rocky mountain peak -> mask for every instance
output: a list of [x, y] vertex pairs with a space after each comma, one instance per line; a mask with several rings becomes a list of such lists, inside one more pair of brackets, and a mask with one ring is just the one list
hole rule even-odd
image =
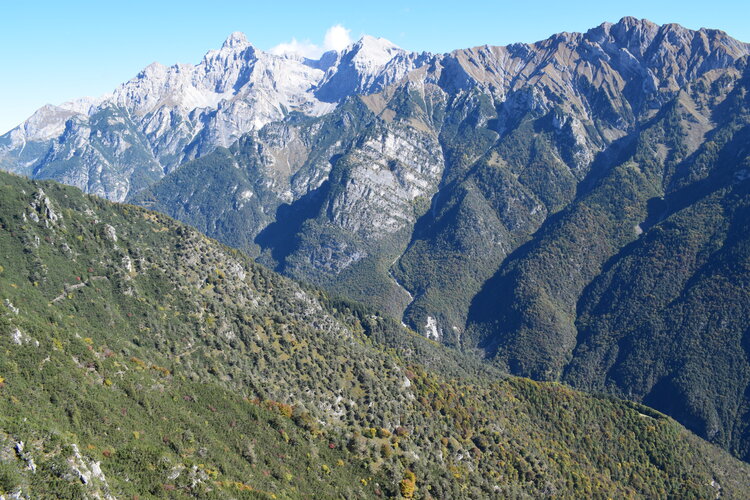
[[658, 29], [660, 26], [647, 19], [643, 18], [638, 18], [631, 16], [625, 16], [618, 21], [617, 25], [625, 27], [629, 29]]
[[167, 74], [168, 68], [164, 65], [155, 61], [147, 66], [138, 74], [137, 78], [157, 78], [162, 77]]
[[335, 62], [329, 66], [323, 80], [316, 90], [316, 97], [325, 102], [337, 102], [349, 95], [360, 93], [369, 93], [382, 89], [386, 85], [401, 79], [410, 71], [423, 65], [427, 59], [427, 55], [414, 53], [401, 48], [384, 38], [377, 38], [369, 35], [365, 35], [356, 42], [337, 55]]
[[394, 58], [400, 55], [408, 54], [408, 51], [401, 48], [384, 38], [377, 38], [369, 35], [365, 35], [349, 48], [345, 50], [342, 59], [349, 59], [359, 69], [370, 72], [375, 71], [383, 67], [387, 64]]
[[235, 31], [229, 35], [222, 45], [222, 49], [228, 49], [245, 48], [252, 45], [248, 40], [245, 34], [239, 31]]
[[628, 16], [615, 23], [606, 22], [592, 29], [588, 30], [585, 34], [585, 38], [594, 43], [603, 43], [609, 41], [613, 42], [620, 46], [627, 48], [632, 53], [643, 52], [644, 48], [651, 44], [656, 37], [661, 27], [645, 19], [639, 19]]
[[387, 56], [389, 59], [398, 53], [402, 53], [406, 51], [385, 38], [368, 35], [363, 35], [358, 41], [352, 44], [351, 48], [346, 50], [357, 54], [363, 56], [382, 57]]

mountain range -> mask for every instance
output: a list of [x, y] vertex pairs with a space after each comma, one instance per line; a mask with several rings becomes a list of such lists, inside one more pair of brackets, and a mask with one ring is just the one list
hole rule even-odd
[[114, 201], [126, 201], [165, 213], [295, 279], [367, 303], [424, 336], [487, 360], [501, 371], [635, 400], [670, 415], [692, 430], [746, 460], [750, 459], [750, 314], [748, 296], [750, 260], [747, 238], [750, 46], [718, 31], [626, 18], [579, 33], [560, 33], [538, 43], [475, 47], [444, 54], [412, 53], [381, 39], [365, 37], [343, 51], [326, 53], [318, 60], [264, 53], [236, 33], [197, 65], [151, 66], [107, 96], [44, 108], [0, 139], [0, 167], [29, 177], [53, 179]]
[[385, 40], [366, 36], [342, 52], [329, 51], [316, 61], [289, 55], [279, 56], [254, 48], [242, 33], [232, 33], [220, 49], [209, 51], [198, 65], [180, 64], [168, 67], [155, 62], [110, 94], [97, 98], [83, 98], [55, 106], [44, 106], [21, 125], [3, 136], [0, 142], [0, 164], [3, 168], [37, 178], [53, 178], [115, 201], [123, 201], [127, 196], [148, 186], [187, 160], [201, 156], [220, 146], [228, 147], [242, 136], [295, 113], [317, 117], [331, 111], [341, 99], [356, 93], [372, 93], [395, 81], [423, 63], [427, 56], [406, 52]]

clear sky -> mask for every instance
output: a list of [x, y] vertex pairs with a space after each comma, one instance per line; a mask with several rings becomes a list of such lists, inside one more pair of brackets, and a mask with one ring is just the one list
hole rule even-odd
[[675, 22], [694, 29], [702, 27], [718, 28], [741, 40], [750, 42], [750, 1], [636, 0], [607, 1], [549, 0], [517, 1], [498, 0], [483, 2], [464, 0], [445, 1], [377, 0], [319, 1], [183, 0], [96, 0], [1, 0], [0, 8], [0, 135], [20, 122], [45, 103], [57, 104], [80, 96], [105, 94], [155, 60], [168, 65], [180, 62], [197, 63], [208, 49], [217, 48], [232, 31], [242, 31], [257, 48], [268, 49], [295, 39], [299, 43], [323, 46], [325, 32], [333, 25], [343, 25], [355, 40], [362, 34], [385, 37], [406, 49], [439, 52], [485, 44], [502, 45], [514, 42], [533, 42], [562, 31], [584, 31], [605, 21], [614, 22], [627, 15], [649, 19], [660, 24]]

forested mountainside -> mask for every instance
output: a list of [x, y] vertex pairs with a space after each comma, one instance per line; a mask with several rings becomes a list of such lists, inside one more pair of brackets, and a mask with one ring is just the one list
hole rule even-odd
[[[0, 140], [2, 167], [36, 177], [49, 177], [163, 212], [245, 252], [282, 274], [367, 303], [433, 340], [491, 359], [501, 371], [608, 393], [649, 404], [745, 460], [750, 459], [748, 400], [750, 384], [747, 256], [744, 236], [748, 179], [748, 45], [721, 32], [627, 18], [580, 33], [560, 33], [538, 43], [479, 47], [437, 55], [412, 53], [367, 36], [344, 51], [313, 61], [264, 54], [237, 33], [196, 67], [152, 67], [95, 105], [79, 101], [53, 113], [41, 112]], [[283, 79], [290, 87], [273, 87], [274, 80]]]
[[742, 498], [750, 486], [750, 467], [693, 435], [666, 416], [638, 404], [579, 393], [561, 385], [503, 376], [489, 366], [406, 330], [378, 312], [299, 285], [249, 261], [245, 256], [157, 213], [84, 195], [74, 188], [0, 174], [0, 348], [0, 492], [30, 498], [130, 497], [291, 498], [302, 496], [444, 498], [495, 496], [540, 498], [621, 497]]
[[697, 81], [683, 91], [642, 128], [612, 169], [582, 187], [579, 198], [538, 231], [532, 239], [507, 259], [473, 302], [469, 331], [512, 372], [540, 378], [560, 378], [582, 388], [607, 391], [641, 401], [678, 418], [689, 427], [746, 459], [750, 457], [748, 423], [750, 301], [748, 237], [750, 110], [748, 71]]

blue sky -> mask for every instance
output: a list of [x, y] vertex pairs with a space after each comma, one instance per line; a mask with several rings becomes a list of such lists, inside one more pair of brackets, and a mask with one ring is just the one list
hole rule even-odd
[[648, 18], [660, 24], [676, 22], [693, 29], [704, 27], [718, 28], [741, 40], [750, 42], [750, 1], [641, 0], [585, 2], [574, 0], [496, 1], [478, 2], [457, 0], [452, 2], [432, 1], [280, 1], [194, 0], [62, 1], [6, 0], [0, 7], [0, 134], [18, 124], [45, 103], [57, 104], [76, 97], [106, 93], [155, 60], [168, 65], [178, 62], [197, 63], [208, 49], [219, 47], [229, 33], [242, 30], [254, 45], [265, 50], [293, 39], [322, 46], [324, 34], [333, 25], [344, 25], [355, 39], [364, 33], [387, 38], [406, 49], [439, 52], [485, 44], [502, 45], [518, 41], [532, 42], [561, 31], [584, 31], [605, 21], [614, 22], [626, 15]]

